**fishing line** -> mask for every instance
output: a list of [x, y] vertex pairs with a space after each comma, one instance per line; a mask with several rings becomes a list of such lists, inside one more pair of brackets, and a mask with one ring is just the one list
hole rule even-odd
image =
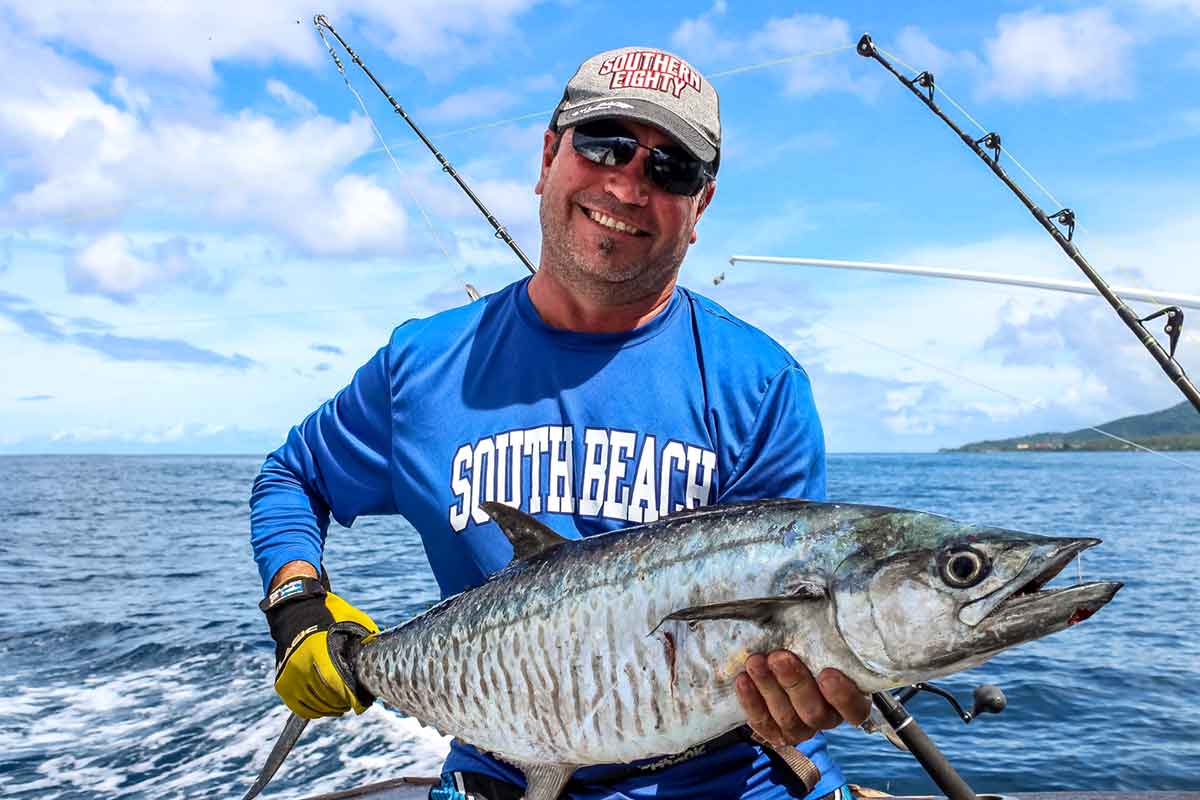
[[[450, 138], [479, 131], [503, 126], [535, 118], [548, 119], [554, 110], [533, 112], [460, 129], [436, 132], [432, 136], [438, 139]], [[417, 142], [407, 141], [393, 143], [392, 147], [409, 147], [416, 146]], [[363, 155], [370, 155], [380, 153], [384, 148], [374, 148], [363, 153]]]
[[[1061, 208], [1065, 205], [1056, 198], [1030, 171], [1025, 168], [1008, 147], [1002, 144], [1000, 149], [1053, 203]], [[989, 134], [988, 130], [979, 122], [940, 85], [935, 83], [934, 91], [943, 97], [950, 103], [983, 134]], [[919, 71], [898, 57], [876, 44], [876, 49], [914, 74]], [[1085, 230], [1082, 225], [1079, 230]]]
[[[906, 78], [883, 56], [868, 34], [863, 34], [857, 45], [859, 55], [876, 61], [895, 77], [935, 115], [945, 123], [990, 169], [1038, 221], [1059, 247], [1079, 268], [1159, 365], [1164, 372], [1196, 410], [1200, 412], [1200, 392], [1173, 356], [1183, 321], [1182, 310], [1171, 305], [1141, 319], [1121, 299], [1092, 267], [1072, 240], [1077, 225], [1074, 210], [1065, 207], [1047, 216], [1011, 178], [1001, 165], [1002, 141], [999, 133], [989, 132], [977, 140], [964, 132], [933, 100], [938, 89], [933, 74], [925, 70], [912, 79]], [[1166, 350], [1146, 328], [1144, 323], [1164, 315], [1170, 350]]]
[[[901, 357], [1003, 396], [1021, 406], [1027, 404], [1034, 410], [1048, 410], [1048, 406], [1041, 399], [1029, 400], [1015, 395], [979, 380], [941, 365], [936, 364], [869, 338], [821, 321], [813, 320], [812, 324], [873, 346]], [[1133, 448], [1158, 456], [1184, 468], [1200, 472], [1200, 466], [1179, 459], [1093, 426], [1085, 426], [1085, 428]]]
[[[707, 79], [721, 78], [802, 60], [833, 55], [855, 49], [855, 44], [846, 44], [841, 46], [822, 50], [808, 51], [786, 57], [744, 66], [736, 67], [706, 75]], [[545, 111], [534, 112], [460, 129], [445, 131], [433, 134], [434, 138], [443, 139], [467, 134], [537, 118], [547, 119], [553, 114], [553, 108]], [[394, 142], [392, 146], [416, 146], [414, 141]], [[385, 148], [375, 148], [365, 152], [364, 155], [380, 153]]]
[[[1001, 143], [1000, 151], [1004, 153], [1033, 184], [1057, 207], [1062, 208], [1066, 205], [1061, 201], [1029, 170], [1023, 164], [1009, 148]], [[935, 83], [934, 91], [945, 99], [976, 127], [979, 132], [986, 135], [990, 132], [963, 106], [940, 85]], [[876, 45], [878, 51], [902, 66], [910, 72], [916, 74], [918, 70], [905, 62], [899, 57], [883, 48]], [[1080, 222], [1076, 227], [1079, 231], [1092, 236], [1091, 231]], [[1165, 306], [1165, 301], [1156, 298], [1153, 302]]]
[[319, 25], [314, 20], [314, 27], [333, 60], [341, 76], [346, 87], [355, 98], [381, 145], [381, 149], [386, 153], [394, 168], [401, 177], [400, 188], [408, 198], [418, 209], [429, 231], [442, 254], [453, 265], [453, 261], [424, 208], [414, 195], [405, 185], [405, 175], [375, 122], [361, 96], [353, 86], [345, 70], [341, 60]]
[[751, 71], [762, 69], [806, 59], [831, 55], [853, 49], [857, 46], [852, 43], [824, 50], [809, 51], [790, 56], [759, 63], [708, 74], [708, 79], [725, 77]]
[[[421, 130], [405, 110], [388, 91], [323, 14], [317, 14], [313, 20], [314, 26], [328, 47], [329, 43], [321, 29], [322, 27], [329, 31], [351, 58], [384, 96], [397, 114], [401, 116], [440, 164], [443, 170], [455, 181], [493, 228], [495, 236], [505, 242], [532, 275], [537, 269], [505, 228], [489, 210], [459, 175], [450, 163]], [[330, 46], [330, 53], [341, 72], [343, 64]], [[477, 296], [472, 287], [468, 286], [468, 293]]]

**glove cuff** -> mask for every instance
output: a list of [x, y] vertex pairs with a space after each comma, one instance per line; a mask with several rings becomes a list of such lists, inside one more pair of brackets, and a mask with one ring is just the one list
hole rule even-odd
[[270, 611], [285, 603], [312, 597], [323, 597], [327, 592], [328, 586], [316, 578], [308, 576], [298, 576], [285, 581], [263, 599], [259, 604], [259, 609], [270, 616]]
[[277, 670], [284, 662], [289, 652], [310, 635], [327, 630], [335, 621], [325, 602], [327, 591], [318, 580], [310, 577], [299, 577], [285, 582], [260, 603], [260, 607], [265, 613], [272, 638], [276, 645], [275, 653]]

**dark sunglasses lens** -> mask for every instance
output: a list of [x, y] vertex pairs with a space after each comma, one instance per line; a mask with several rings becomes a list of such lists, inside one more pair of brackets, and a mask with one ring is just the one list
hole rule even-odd
[[707, 178], [704, 162], [682, 153], [666, 152], [657, 149], [652, 151], [648, 164], [648, 168], [651, 180], [669, 193], [688, 196], [693, 196], [701, 190]]
[[606, 166], [619, 166], [629, 163], [636, 153], [638, 146], [636, 140], [618, 135], [596, 135], [585, 130], [581, 127], [576, 127], [572, 137], [572, 143], [577, 153], [592, 162]]
[[[622, 166], [629, 163], [635, 156], [640, 145], [630, 132], [618, 124], [608, 120], [576, 126], [572, 136], [573, 148], [583, 157], [594, 163], [606, 166]], [[678, 195], [693, 196], [699, 192], [707, 180], [706, 165], [678, 147], [665, 148], [648, 148], [650, 152], [646, 166], [647, 174], [654, 183], [667, 192]]]

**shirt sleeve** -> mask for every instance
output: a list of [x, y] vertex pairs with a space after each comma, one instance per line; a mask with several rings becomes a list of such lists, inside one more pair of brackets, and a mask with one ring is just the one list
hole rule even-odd
[[718, 502], [723, 503], [782, 497], [821, 500], [826, 498], [826, 466], [824, 436], [807, 375], [801, 367], [793, 365], [785, 368], [769, 382], [757, 411], [754, 423], [743, 443], [730, 478], [724, 482]]
[[357, 371], [349, 385], [290, 430], [285, 444], [268, 456], [254, 483], [250, 499], [251, 544], [265, 591], [277, 570], [289, 561], [306, 560], [319, 570], [330, 517], [349, 527], [358, 516], [396, 512], [390, 477], [391, 397], [387, 346]]

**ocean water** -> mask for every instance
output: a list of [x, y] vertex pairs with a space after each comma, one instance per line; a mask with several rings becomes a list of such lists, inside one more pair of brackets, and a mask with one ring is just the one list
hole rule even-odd
[[[259, 769], [287, 715], [270, 687], [273, 651], [259, 610], [260, 587], [249, 549], [247, 497], [259, 457], [0, 457], [0, 492], [6, 512], [0, 547], [0, 796], [12, 799], [238, 797]], [[1099, 536], [1106, 543], [1084, 555], [1084, 577], [1123, 580], [1127, 586], [1111, 605], [1081, 626], [1006, 653], [984, 666], [942, 682], [967, 704], [975, 684], [995, 682], [1008, 694], [1009, 710], [965, 726], [936, 698], [921, 696], [909, 708], [978, 791], [1200, 789], [1200, 737], [1191, 705], [1200, 674], [1200, 484], [1195, 471], [1146, 454], [848, 455], [830, 457], [830, 495], [838, 500], [888, 504], [933, 511], [964, 520], [1049, 534]], [[267, 797], [301, 797], [406, 774], [434, 774], [449, 740], [378, 706], [362, 717], [312, 724], [272, 785]], [[401, 518], [376, 518], [330, 533], [327, 559], [335, 587], [384, 624], [394, 624], [423, 609], [437, 597], [419, 542]], [[914, 760], [877, 737], [845, 729], [832, 734], [832, 747], [851, 780], [898, 793], [926, 793], [934, 788]], [[1200, 453], [1174, 456], [1200, 468]], [[1075, 566], [1057, 580], [1074, 580]]]

